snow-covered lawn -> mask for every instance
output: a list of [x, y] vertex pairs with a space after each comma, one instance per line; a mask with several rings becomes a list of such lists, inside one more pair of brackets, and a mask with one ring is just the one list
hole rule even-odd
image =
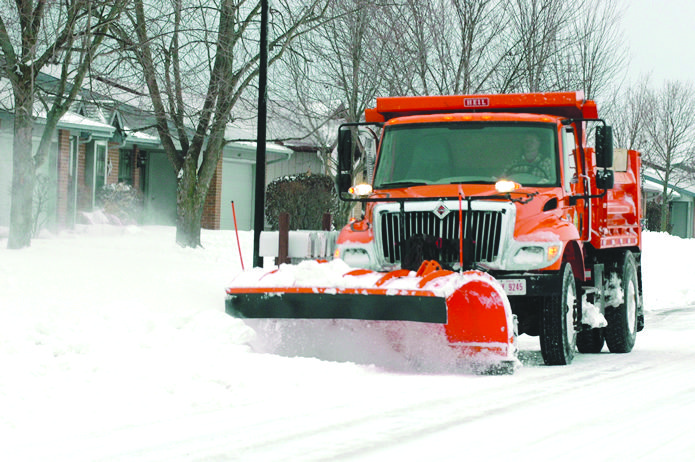
[[[579, 355], [569, 367], [542, 367], [537, 338], [521, 336], [523, 367], [512, 376], [476, 376], [451, 368], [432, 354], [417, 365], [387, 347], [378, 333], [357, 329], [354, 323], [306, 323], [282, 330], [282, 343], [273, 342], [277, 326], [258, 322], [252, 327], [224, 314], [224, 288], [241, 269], [234, 232], [202, 230], [203, 249], [182, 249], [174, 243], [174, 228], [90, 226], [71, 233], [34, 239], [29, 249], [8, 251], [5, 238], [0, 238], [0, 459], [9, 461], [182, 460], [462, 460], [471, 455], [483, 460], [626, 460], [690, 460], [695, 452], [692, 418], [695, 413], [695, 345], [691, 338], [695, 327], [695, 242], [657, 233], [645, 233], [642, 259], [647, 325], [630, 355]], [[245, 264], [251, 261], [252, 233], [240, 234]]]

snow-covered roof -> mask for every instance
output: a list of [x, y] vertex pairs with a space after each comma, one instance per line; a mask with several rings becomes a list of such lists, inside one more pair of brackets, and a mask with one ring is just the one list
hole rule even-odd
[[[663, 187], [661, 183], [647, 179], [646, 176], [642, 184], [642, 189], [647, 192], [656, 193], [660, 193], [663, 191]], [[680, 199], [681, 195], [672, 189], [674, 188], [667, 188], [670, 194], [672, 199]]]
[[[674, 199], [679, 199], [684, 196], [691, 197], [695, 197], [695, 179], [692, 179], [685, 176], [679, 176], [679, 181], [669, 181], [669, 191]], [[649, 167], [645, 167], [643, 170], [643, 188], [645, 191], [656, 192], [661, 192], [663, 189], [663, 181], [657, 171]]]
[[[267, 138], [273, 140], [283, 140], [282, 144], [295, 150], [317, 149], [331, 144], [337, 136], [337, 125], [341, 122], [336, 119], [325, 120], [336, 110], [331, 112], [327, 105], [315, 106], [317, 120], [326, 122], [312, 133], [311, 124], [296, 106], [289, 102], [268, 101]], [[257, 110], [254, 104], [243, 100], [235, 106], [234, 111], [235, 120], [227, 127], [226, 139], [256, 139], [257, 115]]]
[[[255, 163], [258, 143], [254, 141], [238, 141], [228, 143], [224, 149], [224, 159], [248, 163]], [[269, 164], [289, 160], [294, 151], [292, 149], [270, 142], [266, 143], [266, 163]]]
[[[75, 130], [88, 131], [95, 135], [100, 136], [111, 137], [116, 129], [111, 125], [85, 117], [76, 113], [68, 111], [60, 120], [58, 124], [58, 128], [65, 129], [71, 129]], [[40, 114], [39, 118], [45, 120], [45, 112]]]
[[148, 133], [132, 129], [126, 126], [122, 129], [125, 133], [127, 142], [131, 142], [134, 144], [140, 144], [161, 145], [159, 137]]
[[[225, 132], [225, 139], [230, 140], [225, 146], [224, 151], [224, 157], [229, 160], [233, 160], [245, 162], [255, 163], [258, 143], [255, 141], [257, 135], [256, 131], [248, 121], [244, 123], [236, 121], [227, 125]], [[272, 142], [267, 142], [266, 147], [267, 163], [273, 163], [288, 160], [294, 151], [291, 149]]]

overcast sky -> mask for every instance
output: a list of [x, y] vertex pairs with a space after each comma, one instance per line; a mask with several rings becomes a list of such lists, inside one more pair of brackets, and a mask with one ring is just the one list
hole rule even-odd
[[666, 80], [695, 81], [695, 0], [620, 0], [624, 6], [623, 25], [625, 36], [630, 49], [630, 73], [640, 75], [651, 71], [653, 83], [658, 84]]

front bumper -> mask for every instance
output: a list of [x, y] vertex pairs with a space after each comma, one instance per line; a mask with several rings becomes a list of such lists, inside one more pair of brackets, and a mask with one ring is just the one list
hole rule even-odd
[[562, 274], [558, 271], [550, 271], [548, 272], [516, 272], [512, 273], [508, 272], [491, 272], [490, 274], [496, 278], [500, 282], [511, 279], [524, 279], [526, 288], [524, 295], [507, 294], [511, 301], [517, 297], [527, 297], [560, 295], [562, 290]]

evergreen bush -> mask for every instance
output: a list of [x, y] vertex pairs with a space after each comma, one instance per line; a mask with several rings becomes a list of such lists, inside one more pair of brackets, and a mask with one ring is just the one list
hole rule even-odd
[[339, 201], [332, 178], [326, 175], [306, 173], [297, 175], [281, 177], [274, 180], [268, 185], [266, 192], [266, 207], [265, 212], [267, 220], [273, 230], [277, 230], [279, 226], [279, 216], [283, 211], [290, 214], [290, 230], [320, 230], [324, 213], [331, 213], [333, 221], [337, 216]]

